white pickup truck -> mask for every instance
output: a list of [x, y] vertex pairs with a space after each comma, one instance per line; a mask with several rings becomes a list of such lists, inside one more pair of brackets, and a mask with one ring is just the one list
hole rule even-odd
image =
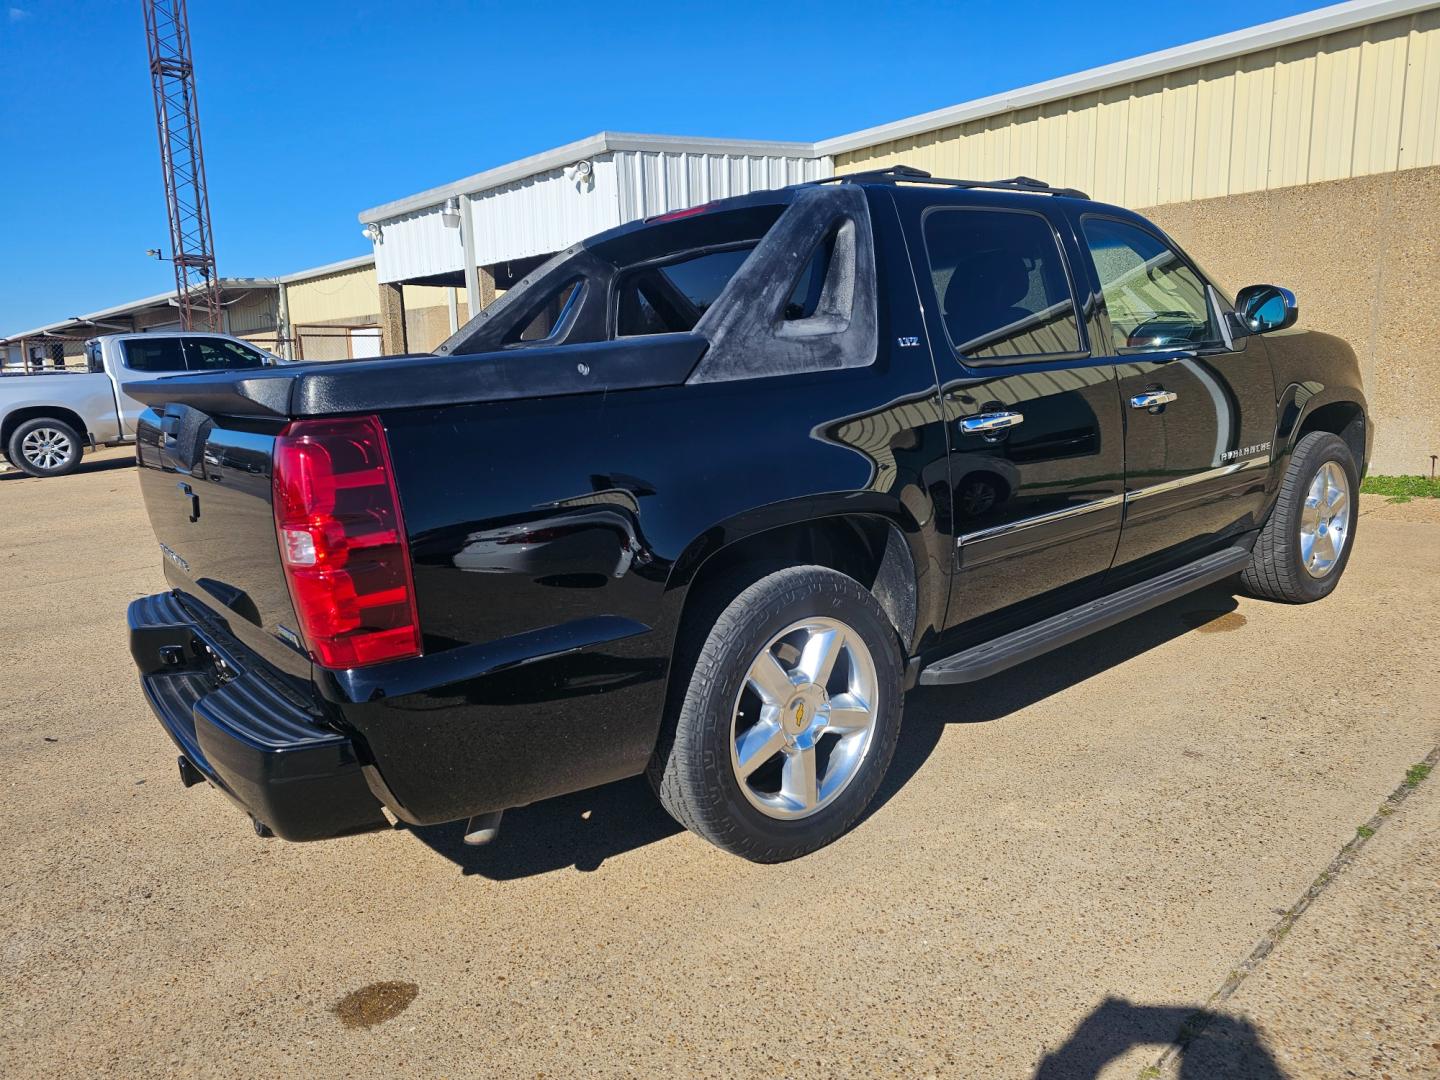
[[100, 336], [86, 342], [87, 371], [36, 373], [7, 373], [0, 377], [0, 448], [12, 466], [36, 477], [53, 477], [72, 472], [79, 464], [85, 446], [114, 445], [133, 441], [136, 420], [145, 406], [126, 394], [126, 384], [181, 374], [265, 367], [285, 362], [250, 343], [226, 335], [197, 332], [154, 332]]

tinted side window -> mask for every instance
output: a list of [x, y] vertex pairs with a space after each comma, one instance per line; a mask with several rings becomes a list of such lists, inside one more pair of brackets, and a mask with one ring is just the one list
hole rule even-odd
[[723, 290], [751, 252], [753, 245], [692, 256], [657, 266], [645, 267], [624, 275], [618, 285], [617, 336], [627, 336], [690, 331]]
[[1114, 348], [1121, 353], [1211, 344], [1220, 338], [1202, 281], [1171, 248], [1149, 232], [1113, 219], [1087, 216], [1082, 219], [1083, 232], [1098, 275], [1111, 327]]
[[189, 359], [189, 369], [195, 371], [208, 371], [256, 368], [264, 366], [263, 357], [257, 352], [236, 342], [221, 339], [203, 338], [187, 338], [184, 345]]
[[1026, 211], [1005, 211], [958, 208], [932, 210], [925, 215], [923, 228], [926, 250], [935, 293], [952, 346], [961, 357], [981, 359], [1073, 353], [1081, 349], [1077, 315], [1058, 243], [1050, 224], [1043, 216]]
[[187, 370], [179, 338], [157, 338], [152, 340], [140, 339], [131, 339], [123, 342], [126, 366], [134, 371], [153, 372], [171, 372]]

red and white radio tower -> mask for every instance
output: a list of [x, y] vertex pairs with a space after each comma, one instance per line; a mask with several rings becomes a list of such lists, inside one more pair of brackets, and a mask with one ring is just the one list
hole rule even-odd
[[169, 220], [171, 247], [181, 324], [184, 329], [220, 331], [224, 330], [219, 280], [217, 276], [191, 52], [186, 0], [142, 0], [146, 25], [149, 58]]

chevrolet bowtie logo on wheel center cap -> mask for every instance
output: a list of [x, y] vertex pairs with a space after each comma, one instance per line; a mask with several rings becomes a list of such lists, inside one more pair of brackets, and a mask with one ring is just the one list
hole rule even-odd
[[805, 731], [813, 720], [818, 708], [807, 699], [803, 697], [792, 700], [782, 715], [783, 728], [788, 737], [796, 737]]

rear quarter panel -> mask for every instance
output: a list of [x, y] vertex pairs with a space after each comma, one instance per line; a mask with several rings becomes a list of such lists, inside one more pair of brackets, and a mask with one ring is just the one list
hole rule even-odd
[[345, 713], [381, 762], [387, 801], [416, 821], [437, 821], [500, 808], [638, 773], [649, 760], [662, 718], [672, 647], [688, 584], [707, 558], [736, 540], [772, 528], [838, 514], [868, 514], [892, 521], [906, 538], [931, 609], [919, 612], [923, 627], [938, 626], [947, 590], [949, 540], [934, 510], [933, 495], [945, 492], [943, 439], [930, 360], [902, 365], [887, 357], [873, 367], [835, 372], [400, 412], [385, 417], [410, 543], [428, 666], [448, 671], [444, 684], [407, 686], [402, 694], [352, 681], [329, 691], [348, 700]]
[[109, 378], [102, 374], [78, 373], [49, 375], [14, 375], [0, 376], [0, 422], [6, 422], [16, 410], [32, 408], [59, 408], [74, 412], [84, 420], [87, 430], [80, 435], [93, 435], [97, 441], [112, 440], [120, 434], [113, 390]]

